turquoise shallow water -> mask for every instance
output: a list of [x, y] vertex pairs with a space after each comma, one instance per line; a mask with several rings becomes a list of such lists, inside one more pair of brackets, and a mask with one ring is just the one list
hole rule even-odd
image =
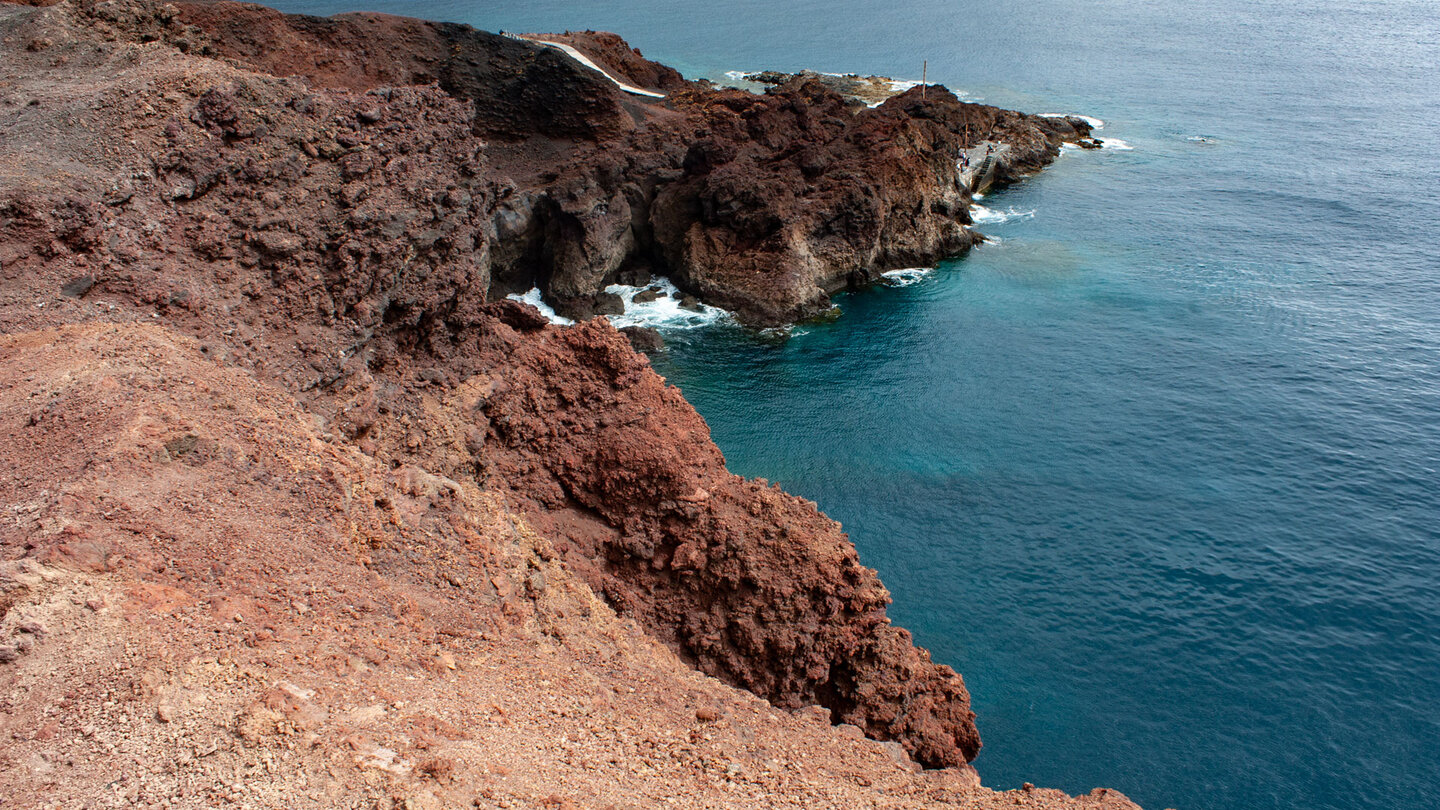
[[[1074, 791], [1111, 785], [1152, 808], [1431, 808], [1440, 806], [1440, 142], [1440, 12], [1422, 0], [1314, 4], [1042, 0], [1017, 6], [984, 2], [680, 4], [606, 1], [525, 3], [375, 2], [370, 7], [511, 30], [612, 29], [691, 76], [758, 68], [852, 70], [915, 78], [923, 57], [932, 78], [1004, 106], [1095, 115], [1134, 151], [1067, 153], [1050, 171], [983, 201], [991, 210], [1025, 215], [983, 226], [1000, 240], [910, 286], [842, 297], [843, 319], [776, 342], [723, 326], [675, 335], [657, 367], [696, 404], [735, 471], [777, 480], [838, 518], [895, 594], [894, 617], [968, 679], [986, 746], [977, 764], [987, 785], [1012, 788], [1024, 780]], [[280, 2], [284, 9], [332, 14], [353, 3]]]

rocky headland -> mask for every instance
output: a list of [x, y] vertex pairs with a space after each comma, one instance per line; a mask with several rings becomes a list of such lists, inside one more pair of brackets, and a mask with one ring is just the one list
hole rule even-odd
[[[989, 139], [1006, 144], [1001, 181], [1038, 169], [1088, 127], [962, 102], [935, 85], [859, 109], [824, 84], [801, 76], [760, 95], [689, 82], [606, 33], [553, 36], [656, 98], [633, 95], [554, 48], [459, 26], [363, 13], [318, 20], [230, 2], [69, 1], [0, 5], [0, 417], [6, 437], [0, 491], [0, 792], [7, 806], [377, 806], [644, 807], [672, 798], [693, 806], [1132, 806], [1105, 790], [1075, 800], [1051, 790], [985, 791], [968, 765], [981, 745], [963, 682], [885, 618], [889, 595], [839, 528], [812, 503], [728, 472], [704, 422], [604, 318], [607, 285], [666, 275], [685, 293], [762, 326], [824, 313], [831, 292], [968, 249], [975, 241], [956, 155]], [[584, 322], [561, 330], [505, 295], [538, 286], [558, 310]]]

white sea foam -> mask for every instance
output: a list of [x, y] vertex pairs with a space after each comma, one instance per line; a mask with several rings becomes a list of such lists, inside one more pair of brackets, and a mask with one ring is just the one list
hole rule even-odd
[[972, 205], [971, 211], [972, 219], [976, 224], [997, 224], [1017, 220], [1032, 219], [1036, 213], [1034, 209], [1028, 210], [1022, 210], [1012, 207], [1001, 212], [976, 203]]
[[565, 326], [574, 325], [574, 321], [557, 314], [554, 309], [544, 302], [540, 289], [536, 287], [523, 294], [511, 294], [506, 298], [528, 304], [534, 307], [553, 324], [559, 326]]
[[[1052, 118], [1075, 118], [1083, 120], [1091, 126], [1092, 130], [1097, 132], [1103, 129], [1105, 122], [1100, 119], [1085, 115], [1058, 113], [1042, 113], [1039, 117]], [[1110, 137], [1098, 138], [1102, 145], [1102, 149], [1117, 151], [1131, 151], [1135, 148], [1121, 139]], [[1076, 144], [1066, 143], [1061, 146], [1061, 152], [1067, 152], [1079, 148]]]
[[[610, 285], [604, 291], [621, 296], [625, 304], [625, 314], [607, 316], [612, 325], [618, 328], [629, 326], [644, 326], [663, 330], [672, 329], [690, 329], [710, 325], [729, 317], [729, 313], [717, 307], [701, 304], [699, 311], [682, 308], [678, 299], [673, 296], [680, 291], [665, 277], [657, 277], [647, 286]], [[653, 301], [638, 303], [634, 302], [634, 295], [651, 286], [660, 291], [660, 296]]]
[[1052, 118], [1075, 118], [1083, 120], [1089, 124], [1093, 130], [1100, 130], [1104, 128], [1104, 121], [1094, 117], [1076, 114], [1056, 113], [1042, 113], [1039, 117]]
[[934, 268], [918, 267], [914, 268], [905, 268], [882, 272], [882, 277], [886, 279], [890, 286], [904, 287], [919, 283], [934, 272]]
[[768, 341], [774, 343], [782, 343], [791, 338], [809, 334], [813, 329], [809, 326], [794, 323], [773, 327], [766, 327], [758, 330], [758, 335]]
[[[1109, 137], [1101, 139], [1097, 139], [1101, 144], [1101, 150], [1118, 151], [1133, 151], [1134, 147], [1126, 141], [1117, 138]], [[1089, 149], [1082, 147], [1078, 144], [1070, 142], [1063, 142], [1059, 151], [1064, 154], [1074, 151], [1088, 151]]]
[[[609, 285], [604, 292], [619, 295], [626, 306], [624, 314], [606, 316], [612, 325], [618, 328], [629, 326], [643, 326], [661, 329], [689, 329], [712, 324], [729, 316], [728, 311], [701, 303], [699, 311], [682, 308], [678, 299], [673, 297], [679, 290], [667, 279], [658, 276], [649, 286], [660, 290], [660, 296], [654, 301], [635, 303], [632, 298], [647, 286]], [[545, 302], [539, 289], [534, 288], [523, 294], [510, 294], [508, 298], [533, 306], [553, 324], [559, 326], [573, 325], [576, 321], [557, 314], [553, 308]]]
[[1218, 140], [1209, 136], [1197, 135], [1186, 136], [1187, 141], [1205, 144], [1213, 144]]

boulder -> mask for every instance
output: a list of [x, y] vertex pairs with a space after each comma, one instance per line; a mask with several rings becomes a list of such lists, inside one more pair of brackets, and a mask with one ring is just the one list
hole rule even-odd
[[648, 354], [660, 351], [664, 348], [664, 342], [659, 332], [653, 328], [640, 326], [627, 326], [618, 330], [628, 338], [632, 347], [637, 351]]

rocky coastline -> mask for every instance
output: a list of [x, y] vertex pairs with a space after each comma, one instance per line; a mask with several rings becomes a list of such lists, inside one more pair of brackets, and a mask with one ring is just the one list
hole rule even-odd
[[[606, 319], [605, 286], [667, 276], [683, 293], [761, 327], [823, 314], [834, 292], [965, 251], [977, 241], [956, 156], [989, 140], [1006, 145], [997, 183], [1040, 169], [1089, 125], [964, 103], [937, 85], [859, 108], [814, 78], [795, 77], [760, 95], [688, 81], [607, 33], [551, 35], [658, 99], [632, 95], [555, 49], [462, 26], [371, 14], [303, 18], [237, 2], [67, 1], [0, 6], [0, 423], [7, 435], [0, 532], [0, 790], [10, 806], [213, 806], [626, 806], [650, 806], [678, 784], [692, 806], [1132, 806], [1116, 792], [985, 791], [968, 765], [981, 746], [964, 683], [885, 617], [889, 594], [833, 520], [775, 486], [729, 474], [701, 418]], [[507, 295], [535, 288], [578, 325], [560, 329]]]

